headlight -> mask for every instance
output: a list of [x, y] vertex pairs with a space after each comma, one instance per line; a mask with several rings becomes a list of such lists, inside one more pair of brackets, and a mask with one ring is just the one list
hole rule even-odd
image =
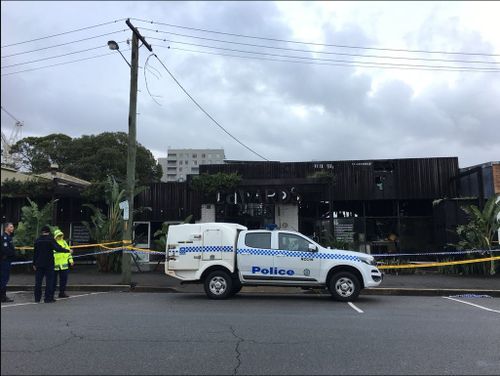
[[360, 258], [361, 261], [366, 264], [372, 266], [377, 266], [377, 264], [373, 258]]

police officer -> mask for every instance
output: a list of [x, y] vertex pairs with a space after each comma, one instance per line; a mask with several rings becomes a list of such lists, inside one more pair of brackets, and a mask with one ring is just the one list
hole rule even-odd
[[33, 268], [35, 271], [35, 287], [34, 292], [35, 302], [40, 302], [42, 293], [41, 287], [44, 277], [46, 283], [44, 301], [46, 303], [51, 303], [55, 302], [53, 295], [54, 271], [54, 251], [59, 252], [69, 252], [69, 250], [65, 249], [58, 244], [51, 235], [49, 226], [43, 226], [41, 230], [41, 236], [35, 240], [34, 247], [33, 264]]
[[14, 259], [15, 255], [15, 248], [12, 240], [14, 229], [14, 225], [8, 221], [5, 226], [4, 233], [2, 234], [1, 251], [1, 302], [13, 302], [13, 299], [8, 298], [6, 294], [7, 286], [9, 280], [10, 274], [11, 263]]
[[62, 247], [69, 251], [63, 253], [54, 251], [54, 260], [55, 272], [53, 288], [54, 295], [56, 290], [58, 277], [59, 277], [59, 298], [65, 298], [70, 297], [64, 293], [67, 285], [69, 265], [73, 266], [74, 262], [71, 254], [72, 251], [67, 243], [64, 239], [64, 233], [59, 229], [54, 230], [54, 237], [57, 243]]

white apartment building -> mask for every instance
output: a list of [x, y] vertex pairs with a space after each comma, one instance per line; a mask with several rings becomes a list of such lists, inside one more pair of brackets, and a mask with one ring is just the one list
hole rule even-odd
[[225, 158], [224, 149], [168, 149], [167, 154], [167, 158], [158, 158], [158, 161], [163, 169], [162, 182], [185, 181], [188, 174], [189, 175], [195, 175], [199, 174], [199, 166], [203, 164], [223, 164]]

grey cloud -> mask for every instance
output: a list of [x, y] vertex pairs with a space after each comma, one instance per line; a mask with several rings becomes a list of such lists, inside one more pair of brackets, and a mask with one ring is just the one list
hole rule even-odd
[[[498, 159], [498, 134], [500, 86], [497, 74], [463, 73], [453, 87], [437, 82], [415, 95], [412, 87], [396, 79], [383, 82], [375, 92], [371, 93], [376, 70], [363, 70], [359, 73], [354, 67], [337, 67], [260, 61], [187, 53], [173, 50], [154, 48], [176, 77], [204, 108], [234, 135], [269, 159], [284, 161], [414, 157], [458, 155], [462, 166]], [[26, 122], [26, 128], [41, 135], [56, 132], [64, 132], [74, 136], [105, 131], [127, 131], [129, 71], [121, 58], [117, 55], [86, 63], [2, 80], [2, 103]], [[224, 147], [228, 159], [258, 159], [219, 129], [194, 106], [153, 57], [150, 62], [163, 76], [158, 80], [148, 73], [148, 82], [152, 93], [162, 97], [157, 99], [163, 106], [157, 106], [147, 94], [142, 71], [139, 78], [138, 141], [160, 156], [165, 156], [167, 147]], [[119, 7], [120, 14], [210, 29], [290, 39], [292, 35], [274, 3], [168, 2], [123, 2]], [[491, 48], [477, 33], [463, 30], [455, 23], [435, 26], [436, 20], [429, 20], [416, 34], [407, 36], [412, 43], [431, 48], [441, 47], [441, 40], [454, 41], [454, 47], [469, 51], [475, 45], [485, 51]], [[360, 25], [348, 24], [340, 28], [332, 22], [323, 25], [325, 43], [375, 45], [377, 35], [366, 35]], [[2, 12], [2, 32], [6, 20], [17, 25], [12, 28], [18, 40], [39, 34], [35, 28], [16, 23], [16, 16]], [[93, 9], [109, 9], [110, 4], [102, 5], [77, 3], [85, 17]], [[73, 17], [70, 22], [59, 27], [66, 30], [84, 21]], [[297, 106], [306, 108], [305, 118], [296, 115], [290, 109]], [[51, 27], [38, 20], [40, 32], [45, 33]], [[140, 53], [142, 65], [149, 54], [143, 47]], [[2, 114], [2, 126], [11, 121]], [[442, 35], [433, 42], [425, 45], [437, 34]], [[32, 33], [26, 36], [24, 26]]]

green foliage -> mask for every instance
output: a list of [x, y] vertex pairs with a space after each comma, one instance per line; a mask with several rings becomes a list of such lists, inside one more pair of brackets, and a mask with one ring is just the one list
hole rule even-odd
[[21, 210], [21, 219], [16, 230], [14, 240], [17, 246], [32, 246], [35, 240], [39, 236], [42, 227], [51, 223], [52, 219], [54, 205], [58, 200], [53, 200], [49, 202], [40, 209], [37, 203], [28, 198], [29, 205], [23, 206]]
[[[60, 171], [97, 184], [97, 187], [93, 187], [102, 197], [107, 176], [115, 176], [119, 181], [124, 181], [126, 177], [128, 135], [123, 132], [106, 132], [98, 135], [84, 136], [72, 139], [68, 136], [60, 134], [53, 134], [43, 137], [28, 137], [21, 140], [14, 145], [12, 150], [20, 155], [23, 168], [35, 173], [48, 172], [51, 163], [58, 163]], [[150, 151], [141, 145], [137, 143], [136, 170], [136, 178], [141, 186], [154, 182], [159, 182], [162, 175], [162, 169]], [[91, 197], [90, 193], [87, 197]]]
[[[84, 204], [92, 211], [90, 223], [86, 221], [81, 222], [88, 230], [93, 241], [98, 243], [118, 240], [122, 238], [123, 224], [123, 220], [119, 203], [125, 199], [125, 190], [121, 189], [114, 177], [108, 176], [105, 188], [105, 200], [107, 207], [107, 212], [106, 214], [99, 208], [91, 204]], [[99, 271], [106, 272], [119, 272], [121, 268], [121, 253], [114, 253], [106, 255], [100, 255], [96, 256]]]
[[68, 153], [71, 148], [72, 138], [63, 134], [52, 134], [44, 137], [26, 137], [19, 141], [12, 147], [11, 151], [19, 156], [21, 164], [21, 168], [26, 169], [34, 173], [43, 173], [48, 171], [51, 163], [56, 163], [60, 166], [65, 165], [67, 161], [67, 157]]
[[[169, 227], [172, 223], [170, 223], [164, 222], [161, 228], [154, 233], [153, 236], [155, 239], [154, 244], [154, 249], [157, 251], [161, 252], [165, 252], [166, 250], [166, 241], [168, 233]], [[189, 215], [184, 221], [183, 223], [190, 223], [192, 219], [193, 215]]]
[[489, 199], [486, 203], [482, 212], [476, 205], [470, 205], [462, 208], [468, 215], [470, 220], [467, 224], [457, 226], [456, 232], [461, 239], [458, 244], [460, 249], [472, 248], [485, 249], [491, 249], [493, 239], [500, 227], [500, 221], [497, 219], [500, 212], [500, 202], [495, 202], [500, 198], [498, 194]]
[[[500, 201], [498, 202], [500, 196], [498, 194], [488, 199], [482, 211], [476, 205], [469, 205], [461, 208], [468, 214], [469, 219], [469, 223], [457, 226], [456, 231], [460, 239], [457, 245], [457, 249], [470, 249], [491, 250], [493, 240], [500, 227], [500, 222], [498, 218], [500, 211]], [[490, 267], [490, 274], [495, 274], [495, 262], [491, 260]]]
[[39, 180], [32, 179], [34, 180], [21, 181], [13, 179], [7, 179], [2, 183], [1, 192], [2, 197], [50, 197], [53, 191], [53, 184], [51, 181]]
[[191, 188], [197, 191], [203, 192], [206, 196], [207, 195], [213, 194], [219, 191], [228, 191], [233, 190], [240, 184], [241, 180], [241, 176], [236, 173], [222, 173], [220, 172], [215, 174], [203, 174], [193, 177], [191, 184]]

